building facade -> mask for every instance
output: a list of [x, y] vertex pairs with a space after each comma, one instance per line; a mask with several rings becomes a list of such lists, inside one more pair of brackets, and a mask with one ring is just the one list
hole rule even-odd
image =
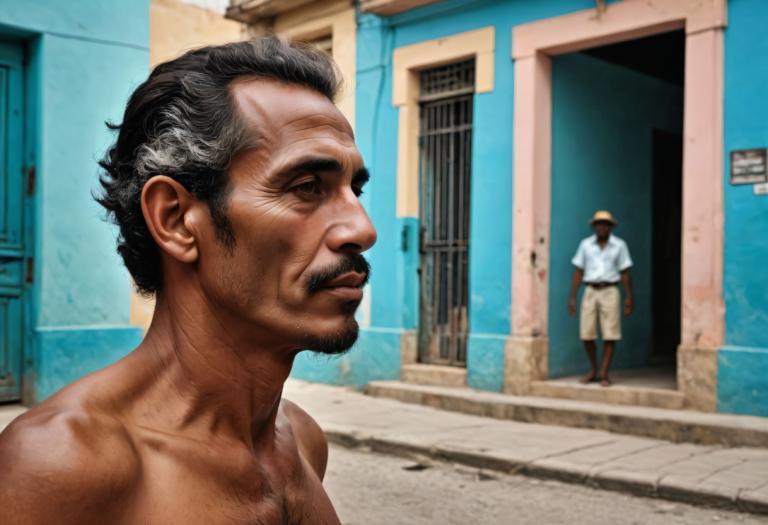
[[130, 281], [115, 251], [116, 229], [104, 220], [104, 214], [91, 195], [99, 187], [97, 162], [113, 139], [104, 120], [119, 122], [129, 93], [146, 77], [148, 54], [148, 2], [84, 2], [4, 0], [0, 6], [0, 367], [0, 400], [39, 401], [71, 381], [122, 356], [140, 342], [141, 330], [129, 325]]
[[[612, 368], [648, 375], [648, 385], [612, 390], [620, 402], [768, 416], [768, 272], [763, 261], [768, 257], [768, 199], [765, 193], [763, 153], [768, 142], [768, 108], [758, 88], [768, 77], [767, 39], [758, 27], [768, 19], [768, 6], [759, 0], [643, 1], [548, 0], [543, 2], [362, 0], [355, 3], [356, 57], [353, 78], [357, 143], [374, 176], [363, 199], [380, 237], [370, 254], [374, 273], [359, 318], [362, 329], [357, 348], [339, 358], [300, 355], [293, 374], [304, 379], [361, 386], [374, 379], [399, 379], [532, 395], [568, 395], [559, 378], [584, 372], [587, 363], [578, 336], [577, 319], [568, 315], [566, 307], [573, 267], [569, 263], [580, 239], [591, 234], [587, 221], [596, 209], [610, 209], [620, 222], [616, 234], [628, 241], [632, 253], [636, 311], [624, 321], [624, 335]], [[228, 14], [256, 27], [277, 27], [280, 17], [312, 23], [311, 7], [324, 2], [232, 0]], [[742, 164], [757, 163], [755, 177], [738, 177]]]

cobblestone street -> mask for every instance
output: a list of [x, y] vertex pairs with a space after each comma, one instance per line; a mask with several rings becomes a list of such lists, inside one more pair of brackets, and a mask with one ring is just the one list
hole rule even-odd
[[344, 525], [453, 525], [540, 524], [553, 525], [578, 523], [593, 525], [666, 525], [723, 523], [748, 524], [767, 524], [768, 517], [726, 511], [616, 493], [553, 481], [544, 481], [518, 476], [507, 476], [441, 463], [419, 463], [409, 460], [332, 446], [325, 484]]

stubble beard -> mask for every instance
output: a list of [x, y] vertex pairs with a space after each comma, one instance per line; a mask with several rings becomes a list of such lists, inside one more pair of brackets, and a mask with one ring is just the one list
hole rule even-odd
[[359, 333], [359, 326], [352, 312], [348, 319], [345, 326], [336, 333], [322, 336], [310, 334], [305, 335], [302, 347], [313, 352], [326, 355], [340, 355], [346, 353], [354, 344], [357, 340]]

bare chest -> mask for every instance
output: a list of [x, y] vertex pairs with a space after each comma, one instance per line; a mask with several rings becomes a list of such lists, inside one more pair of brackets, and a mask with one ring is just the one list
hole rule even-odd
[[340, 524], [338, 517], [320, 481], [305, 461], [297, 455], [279, 455], [258, 461], [221, 456], [218, 463], [209, 455], [181, 457], [166, 453], [149, 454], [145, 463], [144, 476], [137, 491], [129, 523], [157, 524], [182, 523], [189, 525], [289, 525]]

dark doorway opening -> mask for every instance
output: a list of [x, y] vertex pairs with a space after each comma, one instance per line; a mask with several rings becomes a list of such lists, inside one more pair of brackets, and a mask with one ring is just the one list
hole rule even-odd
[[653, 177], [652, 186], [653, 198], [652, 225], [652, 315], [653, 333], [650, 360], [650, 364], [675, 364], [677, 346], [680, 341], [681, 319], [681, 300], [680, 296], [681, 282], [682, 204], [682, 160], [683, 144], [682, 135], [659, 130], [653, 130]]
[[582, 53], [659, 79], [681, 87], [684, 85], [685, 44], [685, 31], [674, 31], [634, 40], [627, 41], [586, 50]]

